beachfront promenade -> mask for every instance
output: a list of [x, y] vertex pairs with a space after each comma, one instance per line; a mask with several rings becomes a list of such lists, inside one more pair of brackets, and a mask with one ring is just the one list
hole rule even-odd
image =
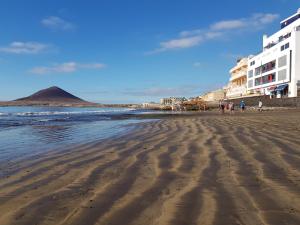
[[219, 114], [211, 112], [185, 116], [164, 116], [164, 119], [152, 122], [139, 124], [136, 130], [124, 136], [77, 147], [68, 151], [49, 154], [40, 158], [18, 164], [13, 174], [0, 179], [0, 224], [10, 225], [41, 224], [88, 225], [92, 224], [111, 225], [148, 225], [153, 224], [168, 225], [232, 225], [236, 224], [253, 225], [300, 225], [300, 140], [300, 123], [299, 110], [258, 113], [250, 112], [238, 113], [233, 116]]

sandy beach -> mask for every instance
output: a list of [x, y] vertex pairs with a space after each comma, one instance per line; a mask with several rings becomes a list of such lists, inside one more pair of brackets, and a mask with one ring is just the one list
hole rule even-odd
[[90, 225], [94, 224], [107, 225], [229, 225], [300, 225], [300, 110], [288, 110], [258, 113], [254, 112], [238, 113], [232, 116], [215, 113], [206, 113], [184, 116], [165, 116], [160, 120], [140, 124], [128, 134], [98, 142], [88, 144], [61, 152], [49, 153], [41, 157], [20, 163], [8, 174], [0, 180], [0, 225]]

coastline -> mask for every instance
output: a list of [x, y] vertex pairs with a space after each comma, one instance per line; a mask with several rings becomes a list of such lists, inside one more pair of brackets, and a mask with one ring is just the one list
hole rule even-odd
[[70, 151], [54, 152], [23, 164], [20, 170], [0, 181], [0, 224], [109, 224], [113, 225], [140, 224], [170, 224], [174, 225], [189, 224], [279, 224], [299, 224], [300, 220], [300, 180], [300, 143], [298, 139], [300, 132], [300, 125], [299, 109], [258, 113], [251, 112], [221, 115], [217, 112], [173, 114], [156, 114], [128, 115], [128, 117], [138, 119], [160, 119], [155, 121], [136, 124], [134, 129], [123, 135], [70, 148]]
[[137, 104], [106, 104], [87, 102], [71, 102], [65, 101], [67, 102], [60, 101], [54, 102], [56, 101], [0, 101], [0, 107], [7, 107], [14, 106], [18, 107], [27, 106], [37, 106], [60, 107], [88, 107], [103, 108], [107, 107], [114, 108], [133, 108], [137, 107]]

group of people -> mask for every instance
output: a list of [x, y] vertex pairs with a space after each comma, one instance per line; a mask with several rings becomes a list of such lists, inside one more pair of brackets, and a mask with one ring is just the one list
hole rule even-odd
[[234, 102], [224, 102], [222, 99], [219, 103], [219, 109], [222, 114], [224, 114], [226, 109], [227, 110], [231, 113], [229, 114], [233, 114], [235, 109], [235, 105]]
[[[223, 115], [225, 112], [225, 110], [229, 111], [231, 115], [232, 114], [233, 114], [235, 110], [235, 106], [234, 102], [230, 101], [232, 102], [227, 102], [226, 100], [226, 102], [222, 100], [220, 100], [219, 105], [219, 110]], [[243, 112], [244, 112], [246, 108], [246, 105], [244, 100], [241, 100], [239, 106], [239, 107], [242, 113]], [[258, 111], [261, 112], [262, 112], [262, 108], [263, 104], [261, 100], [259, 100], [258, 105]]]

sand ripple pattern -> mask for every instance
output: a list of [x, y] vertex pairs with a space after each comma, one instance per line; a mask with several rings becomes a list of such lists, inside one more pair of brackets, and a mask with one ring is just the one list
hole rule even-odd
[[40, 158], [21, 164], [10, 174], [0, 179], [0, 225], [169, 225], [300, 225], [300, 111], [291, 112], [253, 113], [239, 114], [232, 116], [210, 115], [186, 116], [164, 119], [159, 121], [139, 124], [136, 130], [124, 136], [85, 145], [59, 153], [51, 153]]

